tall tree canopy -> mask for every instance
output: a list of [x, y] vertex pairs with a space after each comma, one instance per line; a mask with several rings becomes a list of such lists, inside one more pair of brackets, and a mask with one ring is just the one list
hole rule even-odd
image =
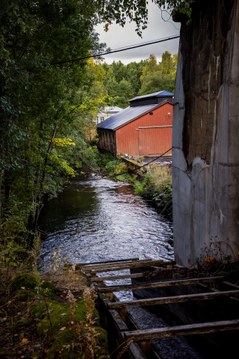
[[[99, 12], [102, 17], [106, 23], [106, 31], [111, 22], [115, 21], [121, 25], [124, 26], [128, 20], [136, 22], [136, 30], [139, 35], [142, 35], [142, 31], [147, 27], [148, 17], [148, 10], [147, 6], [148, 2], [147, 0], [112, 0], [114, 1], [106, 0], [99, 0]], [[160, 7], [167, 9], [173, 13], [180, 13], [186, 16], [190, 16], [191, 12], [191, 4], [194, 0], [151, 0]]]
[[130, 99], [138, 95], [142, 95], [164, 90], [171, 91], [173, 92], [175, 87], [175, 83], [177, 60], [177, 54], [173, 55], [166, 51], [162, 54], [162, 59], [159, 63], [155, 55], [151, 55], [147, 60], [143, 60], [139, 62], [133, 62], [128, 64], [124, 64], [121, 62], [113, 62], [112, 64], [100, 63], [98, 65], [99, 69], [103, 67], [104, 71], [103, 86], [107, 95], [104, 99], [105, 99], [104, 105], [110, 106], [114, 105], [124, 108], [128, 106]]
[[171, 55], [169, 52], [165, 51], [162, 56], [161, 62], [157, 63], [157, 60], [155, 56], [151, 55], [144, 65], [142, 73], [140, 80], [141, 80], [141, 87], [138, 93], [142, 95], [144, 94], [156, 92], [161, 90], [165, 90], [174, 92], [175, 87], [175, 83], [177, 62], [177, 55]]
[[134, 62], [127, 64], [126, 65], [119, 61], [120, 62], [114, 62], [110, 65], [105, 63], [102, 65], [105, 70], [105, 77], [103, 82], [108, 96], [108, 100], [106, 105], [111, 106], [118, 106], [124, 108], [129, 105], [129, 99], [137, 95], [140, 87], [141, 86], [140, 79], [144, 62], [142, 61], [138, 63]]
[[93, 30], [96, 17], [96, 2], [92, 1], [69, 0], [45, 1], [16, 0], [11, 2], [5, 1], [0, 4], [0, 56], [1, 60], [0, 83], [0, 174], [1, 196], [0, 209], [2, 233], [6, 233], [6, 226], [19, 232], [27, 219], [32, 230], [38, 215], [42, 196], [46, 193], [54, 195], [65, 174], [74, 174], [69, 155], [72, 149], [78, 145], [82, 146], [83, 139], [76, 136], [71, 138], [78, 119], [79, 89], [84, 87], [89, 79], [85, 74], [86, 61], [64, 65], [56, 65], [62, 60], [87, 56], [91, 49], [97, 48], [97, 37]]

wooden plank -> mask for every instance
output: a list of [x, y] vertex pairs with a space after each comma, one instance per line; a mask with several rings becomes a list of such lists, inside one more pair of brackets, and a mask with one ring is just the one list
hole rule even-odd
[[129, 340], [138, 341], [143, 341], [147, 340], [172, 337], [179, 336], [183, 336], [203, 334], [233, 330], [239, 330], [239, 318], [234, 320], [216, 321], [193, 324], [181, 325], [169, 327], [151, 329], [128, 331], [123, 333], [125, 337], [125, 339]]
[[[114, 322], [119, 335], [119, 337], [122, 341], [124, 343], [123, 341], [124, 337], [122, 333], [128, 330], [128, 328], [126, 324], [120, 317], [118, 312], [114, 310], [109, 310], [109, 314], [110, 314]], [[127, 350], [131, 351], [133, 358], [142, 359], [146, 359], [146, 358], [140, 347], [136, 344], [138, 343], [131, 343]], [[119, 351], [124, 348], [124, 345], [121, 345], [120, 347], [115, 350]]]
[[120, 331], [127, 331], [128, 329], [127, 325], [126, 324], [122, 319], [119, 314], [116, 310], [109, 310], [109, 313], [113, 319], [118, 330], [118, 331], [122, 332]]
[[136, 344], [138, 343], [131, 343], [129, 347], [129, 349], [132, 354], [133, 358], [138, 359], [147, 359], [140, 347]]
[[103, 288], [98, 288], [99, 293], [105, 293], [115, 291], [122, 291], [140, 289], [146, 289], [159, 288], [172, 286], [176, 286], [193, 285], [204, 283], [212, 283], [224, 279], [224, 277], [222, 276], [218, 276], [214, 277], [208, 277], [190, 278], [177, 280], [163, 281], [155, 282], [147, 283], [149, 282], [138, 284], [127, 284], [123, 285], [107, 286]]
[[82, 267], [87, 268], [96, 267], [104, 265], [113, 264], [111, 265], [123, 262], [139, 261], [139, 259], [138, 257], [134, 257], [132, 258], [121, 259], [115, 260], [111, 260], [98, 262], [82, 263], [78, 263], [76, 266], [76, 267], [81, 269]]
[[133, 273], [135, 274], [131, 274], [113, 275], [97, 277], [93, 277], [92, 280], [94, 282], [111, 281], [115, 280], [124, 279], [139, 278], [144, 277], [144, 273]]
[[154, 270], [150, 271], [145, 271], [136, 273], [124, 274], [106, 275], [96, 276], [92, 276], [92, 281], [97, 282], [116, 280], [121, 279], [140, 278], [146, 278], [150, 280], [152, 278], [161, 274], [162, 273], [176, 271], [180, 273], [185, 271], [185, 270], [190, 273], [190, 270], [176, 267], [170, 268], [160, 267], [156, 267]]
[[226, 281], [223, 281], [222, 284], [224, 284], [232, 288], [236, 288], [239, 289], [239, 285], [237, 285], [237, 284]]
[[231, 290], [229, 291], [224, 291], [208, 292], [196, 294], [189, 294], [185, 295], [173, 296], [162, 297], [142, 299], [130, 301], [116, 302], [112, 302], [107, 304], [109, 309], [116, 309], [121, 308], [126, 306], [130, 307], [155, 305], [168, 304], [186, 302], [191, 301], [206, 300], [210, 300], [217, 299], [225, 297], [230, 297], [239, 296], [239, 290]]
[[92, 270], [90, 271], [93, 273], [102, 272], [115, 271], [123, 269], [138, 268], [150, 266], [163, 266], [165, 267], [171, 265], [173, 266], [172, 262], [165, 262], [161, 260], [155, 260], [149, 259], [151, 260], [145, 259], [147, 260], [127, 261], [117, 262], [107, 263], [106, 263], [102, 265], [95, 265], [89, 266], [91, 265], [83, 266], [82, 265], [81, 270], [86, 271]]

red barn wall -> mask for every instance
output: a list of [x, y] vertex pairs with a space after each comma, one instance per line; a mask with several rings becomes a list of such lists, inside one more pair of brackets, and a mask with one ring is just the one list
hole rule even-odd
[[[135, 156], [155, 155], [159, 155], [172, 148], [172, 128], [173, 104], [167, 103], [144, 115], [116, 130], [116, 150], [118, 155], [122, 154], [123, 155], [127, 154]], [[167, 155], [171, 155], [171, 149], [167, 154]]]

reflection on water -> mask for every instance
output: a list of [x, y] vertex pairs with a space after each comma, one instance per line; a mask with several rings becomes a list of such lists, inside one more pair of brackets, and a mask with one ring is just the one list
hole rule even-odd
[[134, 195], [131, 187], [126, 184], [95, 176], [84, 181], [77, 181], [63, 191], [57, 198], [52, 200], [45, 209], [41, 217], [40, 228], [49, 233], [48, 238], [42, 244], [39, 261], [39, 270], [46, 271], [50, 269], [55, 251], [57, 255], [57, 259], [69, 263], [81, 263], [130, 258], [136, 257], [140, 259], [150, 258], [168, 260], [173, 260], [172, 229], [169, 223], [161, 218], [154, 209], [149, 206], [142, 198]]

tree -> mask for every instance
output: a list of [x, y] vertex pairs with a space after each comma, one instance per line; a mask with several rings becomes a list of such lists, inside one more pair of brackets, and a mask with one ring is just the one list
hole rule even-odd
[[158, 64], [155, 56], [151, 55], [144, 65], [141, 78], [140, 77], [141, 83], [141, 87], [138, 93], [142, 95], [144, 94], [156, 92], [163, 90], [172, 91], [173, 93], [175, 86], [175, 81], [177, 61], [177, 55], [172, 55], [167, 51], [162, 54], [162, 61]]
[[[140, 37], [142, 35], [142, 31], [147, 27], [148, 17], [147, 0], [133, 0], [117, 1], [119, 0], [107, 1], [102, 0], [98, 2], [99, 6], [99, 13], [101, 17], [105, 22], [105, 29], [107, 29], [114, 20], [123, 27], [125, 25], [127, 20], [135, 22], [136, 26], [136, 31]], [[168, 10], [173, 14], [179, 14], [185, 18], [189, 18], [191, 13], [191, 5], [193, 2], [193, 0], [151, 0], [160, 7]]]
[[133, 89], [133, 96], [134, 96], [138, 95], [141, 85], [140, 79], [142, 74], [143, 69], [145, 62], [145, 60], [141, 60], [140, 62], [133, 62], [126, 65], [126, 73], [125, 77], [130, 83]]
[[165, 51], [162, 55], [162, 59], [160, 63], [159, 64], [159, 69], [161, 74], [164, 75], [169, 75], [173, 78], [177, 77], [176, 76], [176, 72], [178, 55], [176, 54], [172, 55], [167, 51]]
[[105, 73], [103, 84], [107, 93], [106, 105], [111, 106], [128, 107], [130, 99], [138, 94], [141, 84], [140, 79], [145, 61], [138, 62], [133, 62], [126, 65], [119, 61], [120, 62], [114, 62], [111, 64], [102, 63], [104, 64], [98, 64], [98, 66], [103, 66]]
[[118, 87], [118, 99], [117, 104], [118, 106], [123, 108], [128, 107], [129, 103], [129, 101], [134, 95], [133, 87], [129, 81], [125, 79], [122, 79], [119, 84]]
[[[63, 0], [55, 1], [16, 1], [4, 2], [0, 5], [0, 27], [1, 31], [0, 44], [1, 69], [0, 74], [0, 149], [1, 167], [0, 174], [1, 196], [0, 210], [1, 220], [1, 239], [10, 230], [23, 234], [22, 228], [25, 224], [31, 230], [35, 230], [43, 196], [47, 194], [51, 196], [56, 194], [66, 175], [71, 175], [75, 172], [68, 163], [67, 158], [74, 147], [74, 141], [63, 141], [72, 135], [78, 113], [75, 106], [79, 100], [77, 92], [84, 83], [86, 61], [62, 65], [60, 63], [73, 57], [85, 57], [93, 47], [97, 48], [97, 39], [93, 30], [95, 21], [96, 5], [94, 1]], [[17, 225], [11, 225], [15, 221]]]

